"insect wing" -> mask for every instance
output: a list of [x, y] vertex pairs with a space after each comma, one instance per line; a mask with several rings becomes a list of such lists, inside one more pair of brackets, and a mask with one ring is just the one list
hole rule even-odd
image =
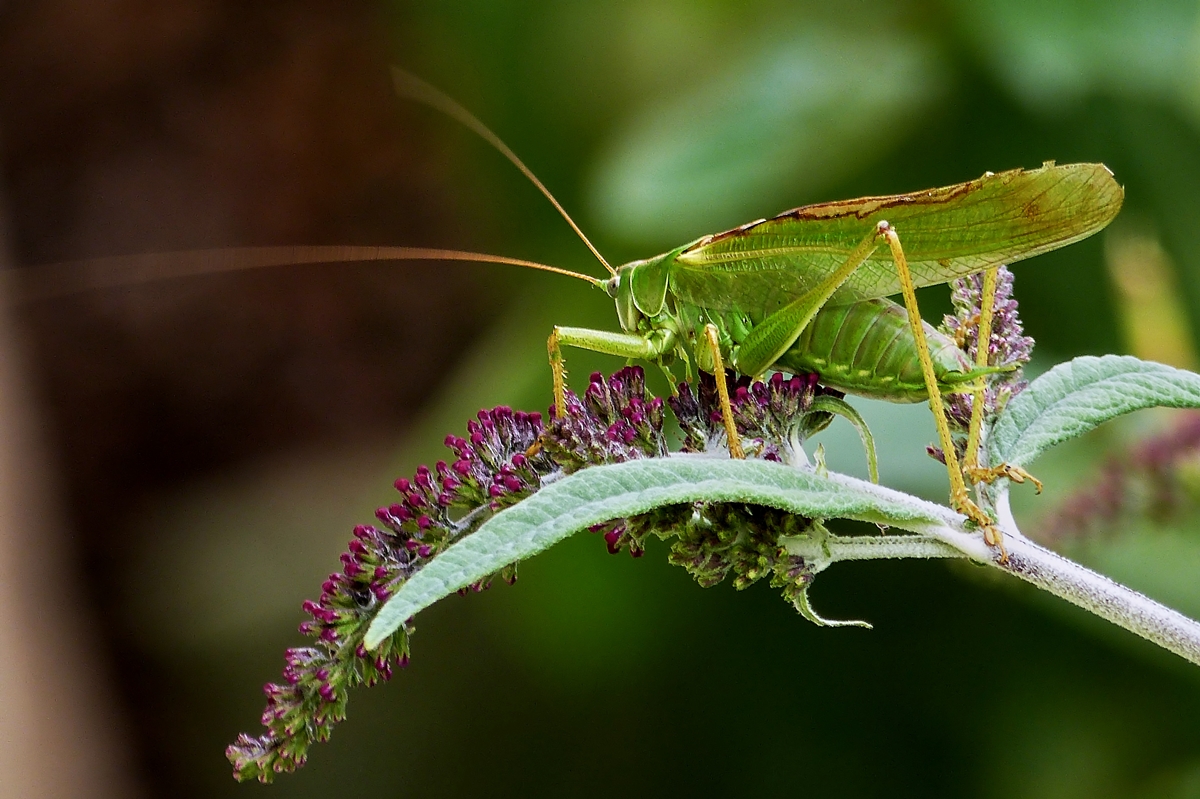
[[[917, 286], [938, 284], [999, 264], [1025, 259], [1078, 241], [1104, 228], [1120, 209], [1124, 191], [1104, 164], [1046, 165], [1034, 170], [1010, 170], [952, 186], [912, 193], [809, 205], [698, 240], [677, 256], [672, 285], [680, 299], [717, 310], [769, 311], [806, 292], [837, 269], [879, 220], [887, 220], [897, 230]], [[880, 247], [835, 293], [829, 303], [842, 304], [895, 294], [901, 290], [888, 248]]]

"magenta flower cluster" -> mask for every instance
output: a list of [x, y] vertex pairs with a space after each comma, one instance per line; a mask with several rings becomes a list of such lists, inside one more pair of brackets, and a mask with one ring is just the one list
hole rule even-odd
[[[840, 398], [844, 396], [841, 392], [818, 385], [816, 374], [810, 374], [788, 377], [776, 372], [765, 383], [742, 377], [727, 382], [735, 422], [747, 453], [771, 461], [782, 460], [783, 448], [790, 440], [803, 441], [828, 426], [833, 416], [825, 412], [810, 412], [815, 397], [824, 395]], [[695, 392], [685, 383], [678, 386], [678, 393], [668, 401], [684, 433], [682, 451], [701, 452], [726, 446], [724, 428], [717, 398], [716, 378], [702, 372]]]
[[[268, 782], [278, 773], [291, 771], [303, 765], [311, 743], [327, 740], [335, 724], [344, 719], [348, 691], [360, 684], [372, 685], [391, 678], [394, 668], [408, 665], [410, 630], [407, 626], [371, 653], [361, 643], [374, 613], [399, 585], [460, 536], [469, 532], [489, 513], [514, 503], [538, 489], [543, 476], [554, 468], [550, 458], [536, 446], [543, 432], [540, 414], [528, 414], [501, 407], [480, 413], [468, 425], [467, 438], [451, 436], [446, 439], [454, 461], [437, 463], [433, 470], [420, 466], [413, 478], [396, 480], [399, 501], [376, 511], [379, 526], [359, 525], [341, 559], [342, 571], [328, 576], [318, 600], [307, 600], [302, 608], [311, 618], [300, 624], [300, 632], [315, 640], [314, 646], [289, 649], [285, 655], [284, 683], [266, 685], [267, 706], [261, 720], [268, 731], [257, 738], [243, 734], [226, 751], [237, 779]], [[501, 575], [511, 583], [516, 575], [514, 566]]]
[[568, 391], [566, 395], [566, 413], [560, 418], [552, 412], [544, 444], [559, 464], [567, 473], [589, 465], [621, 462], [636, 458], [664, 456], [668, 450], [664, 432], [664, 404], [662, 400], [649, 394], [646, 388], [644, 371], [639, 366], [627, 366], [607, 378], [598, 372], [591, 375], [588, 386], [581, 398]]

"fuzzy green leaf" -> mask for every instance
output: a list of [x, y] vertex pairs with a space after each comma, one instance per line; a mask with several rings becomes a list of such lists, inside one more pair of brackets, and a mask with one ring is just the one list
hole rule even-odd
[[1005, 408], [992, 429], [989, 440], [990, 462], [1026, 466], [1049, 448], [1087, 432], [1107, 421], [1133, 411], [1151, 407], [1191, 408], [1200, 407], [1200, 375], [1168, 366], [1131, 357], [1130, 356], [1081, 357], [1057, 366], [1035, 380]]
[[642, 513], [664, 505], [695, 502], [736, 502], [768, 506], [813, 518], [849, 518], [914, 530], [947, 521], [951, 511], [913, 497], [841, 475], [822, 476], [778, 463], [683, 456], [642, 460], [588, 468], [555, 482], [520, 503], [497, 514], [473, 533], [446, 550], [399, 588], [380, 611], [364, 639], [368, 648], [373, 648], [402, 625], [411, 616], [445, 596], [482, 579], [505, 566], [531, 556], [574, 533], [601, 522]]

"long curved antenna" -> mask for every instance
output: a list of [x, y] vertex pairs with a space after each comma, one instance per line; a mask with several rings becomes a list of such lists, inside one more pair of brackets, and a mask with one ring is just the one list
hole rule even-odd
[[580, 279], [601, 288], [605, 282], [594, 277], [535, 262], [502, 256], [454, 250], [408, 247], [328, 246], [279, 246], [275, 247], [248, 247], [156, 253], [101, 258], [0, 271], [0, 279], [10, 302], [31, 302], [91, 291], [190, 276], [285, 265], [409, 260], [441, 260], [483, 262], [537, 269]]
[[443, 92], [412, 74], [393, 66], [392, 73], [395, 90], [399, 96], [423, 103], [451, 117], [470, 129], [488, 142], [513, 163], [541, 192], [554, 206], [593, 254], [613, 276], [616, 272], [546, 187], [504, 142], [468, 110]]

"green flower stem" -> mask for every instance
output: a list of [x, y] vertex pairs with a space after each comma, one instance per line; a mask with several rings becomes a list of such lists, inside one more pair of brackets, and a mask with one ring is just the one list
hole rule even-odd
[[823, 540], [809, 536], [788, 537], [779, 539], [788, 554], [803, 557], [809, 564], [819, 564], [819, 571], [829, 564], [842, 561], [915, 558], [965, 558], [969, 556], [937, 537], [925, 535], [840, 536], [830, 534]]

